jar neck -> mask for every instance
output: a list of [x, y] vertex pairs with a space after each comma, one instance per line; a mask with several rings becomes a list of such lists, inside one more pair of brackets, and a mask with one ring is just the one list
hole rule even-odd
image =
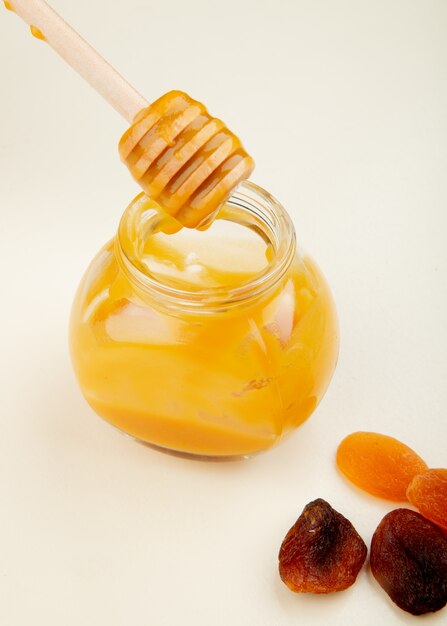
[[178, 228], [176, 221], [171, 218], [161, 216], [156, 204], [144, 194], [137, 196], [125, 211], [120, 222], [116, 239], [116, 254], [121, 269], [139, 296], [145, 299], [150, 298], [164, 308], [202, 313], [210, 313], [224, 310], [249, 303], [265, 294], [277, 285], [288, 270], [295, 254], [296, 240], [293, 225], [285, 209], [268, 192], [248, 181], [241, 183], [214, 219], [234, 222], [251, 230], [263, 239], [269, 252], [266, 267], [246, 280], [234, 286], [202, 287], [192, 290], [177, 289], [149, 272], [143, 261], [143, 251], [149, 238], [159, 232], [175, 232]]

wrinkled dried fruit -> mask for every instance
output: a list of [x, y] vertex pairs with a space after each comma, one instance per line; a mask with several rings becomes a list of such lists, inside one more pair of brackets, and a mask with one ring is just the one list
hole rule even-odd
[[342, 515], [336, 511], [323, 499], [317, 499], [306, 506], [298, 519], [286, 535], [279, 552], [279, 571], [281, 579], [292, 591], [299, 592], [326, 593], [344, 590], [353, 584], [366, 558], [367, 547], [350, 522]]
[[370, 562], [373, 575], [392, 600], [402, 609], [414, 615], [418, 615], [439, 610], [447, 604], [447, 538], [442, 530], [416, 512], [406, 509], [397, 509], [387, 514], [380, 523], [374, 534], [371, 545]]
[[409, 501], [418, 508], [422, 515], [447, 531], [447, 469], [430, 469], [414, 477], [408, 488], [407, 495]]
[[336, 458], [338, 467], [345, 476], [357, 486], [373, 495], [397, 501], [405, 501], [407, 487], [415, 475], [425, 471], [427, 467], [426, 463], [410, 448], [396, 439], [382, 434], [370, 432], [356, 432], [346, 437], [339, 445]]

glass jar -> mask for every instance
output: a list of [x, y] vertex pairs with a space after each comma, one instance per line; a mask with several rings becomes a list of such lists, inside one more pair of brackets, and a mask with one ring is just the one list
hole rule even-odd
[[295, 234], [289, 216], [277, 201], [257, 185], [247, 182], [241, 184], [209, 228], [200, 231], [184, 229], [178, 232], [161, 219], [152, 202], [141, 193], [124, 212], [116, 237], [99, 252], [84, 276], [74, 301], [70, 326], [70, 346], [75, 373], [86, 400], [99, 415], [123, 431], [151, 445], [177, 453], [206, 457], [240, 457], [266, 450], [299, 425], [313, 412], [326, 390], [335, 367], [338, 351], [338, 329], [334, 306], [326, 281], [313, 261], [296, 249]]

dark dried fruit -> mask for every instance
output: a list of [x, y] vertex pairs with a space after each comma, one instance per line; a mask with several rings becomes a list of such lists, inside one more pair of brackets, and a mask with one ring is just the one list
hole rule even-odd
[[306, 506], [298, 519], [286, 535], [279, 552], [279, 571], [281, 579], [294, 592], [328, 593], [344, 590], [353, 584], [366, 558], [367, 547], [350, 522], [342, 515], [336, 511], [323, 499], [317, 499]]
[[406, 509], [397, 509], [387, 514], [380, 523], [373, 536], [371, 547], [370, 562], [373, 575], [392, 600], [402, 609], [414, 615], [438, 611], [447, 604], [447, 537], [442, 530], [416, 512]]

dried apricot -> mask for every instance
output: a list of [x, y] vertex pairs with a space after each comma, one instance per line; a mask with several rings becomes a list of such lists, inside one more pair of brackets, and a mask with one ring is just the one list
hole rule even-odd
[[418, 615], [439, 610], [447, 604], [447, 538], [440, 528], [416, 512], [406, 509], [396, 509], [385, 516], [374, 533], [371, 544], [370, 563], [373, 575], [395, 604], [404, 610], [414, 615]]
[[323, 499], [317, 499], [306, 506], [297, 521], [288, 532], [282, 543], [279, 554], [279, 571], [281, 579], [294, 592], [328, 593], [344, 590], [353, 584], [366, 558], [367, 547], [350, 522], [342, 515], [336, 511]]
[[357, 432], [349, 435], [339, 445], [336, 458], [337, 464], [342, 473], [357, 486], [373, 495], [393, 500], [400, 501], [406, 500], [406, 490], [413, 477], [427, 469], [426, 463], [410, 448], [393, 437], [371, 432]]
[[409, 501], [418, 508], [422, 515], [447, 531], [447, 469], [430, 469], [415, 476], [411, 482], [407, 490], [407, 496]]

